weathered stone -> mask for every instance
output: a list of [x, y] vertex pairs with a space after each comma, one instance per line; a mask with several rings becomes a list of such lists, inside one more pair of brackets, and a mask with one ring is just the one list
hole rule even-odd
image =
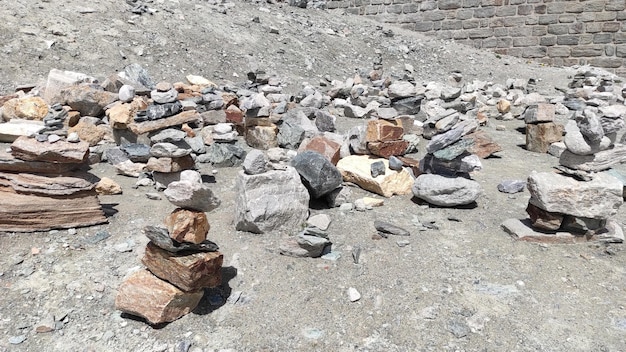
[[235, 186], [237, 197], [235, 204], [235, 226], [236, 230], [258, 233], [264, 233], [276, 231], [284, 231], [289, 232], [299, 228], [308, 217], [309, 193], [301, 181], [298, 172], [292, 167], [287, 167], [286, 170], [273, 170], [259, 175], [246, 175], [243, 170], [239, 172]]
[[164, 192], [165, 197], [173, 204], [178, 207], [206, 212], [208, 212], [216, 208], [220, 205], [220, 201], [213, 193], [207, 185], [199, 182], [188, 181], [184, 175], [191, 173], [197, 173], [196, 171], [186, 170], [181, 173], [181, 180], [169, 183], [166, 190]]
[[147, 145], [139, 143], [134, 143], [132, 144], [128, 144], [120, 147], [125, 153], [131, 161], [136, 162], [143, 162], [143, 163], [147, 162], [150, 157], [150, 150], [151, 148]]
[[110, 136], [110, 128], [105, 125], [96, 125], [86, 119], [81, 119], [76, 125], [68, 129], [68, 133], [76, 133], [80, 140], [87, 142], [90, 146], [94, 146], [109, 136]]
[[178, 97], [178, 91], [172, 87], [171, 89], [164, 91], [159, 91], [158, 89], [154, 90], [151, 91], [150, 96], [153, 101], [158, 104], [163, 104], [172, 103], [176, 101]]
[[[387, 222], [378, 220], [374, 220], [374, 225], [376, 229], [379, 233], [396, 235], [397, 236], [410, 236], [410, 232], [402, 228]], [[387, 237], [386, 235], [382, 237]]]
[[69, 86], [61, 91], [61, 97], [63, 104], [68, 105], [74, 110], [79, 111], [82, 116], [102, 116], [104, 113], [104, 108], [118, 99], [118, 95], [114, 93], [102, 90], [89, 85]]
[[554, 231], [559, 229], [563, 221], [564, 215], [560, 213], [546, 211], [530, 203], [529, 203], [526, 209], [526, 211], [530, 217], [531, 223], [533, 227], [544, 230]]
[[500, 151], [502, 151], [502, 147], [498, 144], [483, 130], [479, 130], [463, 136], [463, 139], [471, 139], [474, 141], [473, 145], [467, 148], [467, 152], [474, 154], [483, 159]]
[[146, 171], [146, 164], [142, 163], [136, 163], [130, 160], [125, 160], [125, 161], [115, 164], [116, 172], [119, 174], [132, 177], [138, 177]]
[[474, 139], [462, 139], [444, 148], [438, 150], [433, 153], [434, 157], [443, 161], [450, 161], [455, 159], [463, 154], [467, 154], [467, 150], [474, 145]]
[[305, 130], [298, 124], [288, 121], [286, 121], [281, 124], [277, 138], [278, 145], [284, 148], [291, 149], [296, 149], [299, 147], [305, 136]]
[[536, 124], [540, 123], [553, 122], [555, 117], [555, 106], [551, 104], [545, 103], [539, 103], [541, 104], [531, 105], [527, 107], [523, 114], [523, 117], [526, 124]]
[[347, 136], [347, 141], [349, 145], [350, 150], [355, 154], [369, 154], [367, 147], [366, 136], [366, 132], [364, 126], [355, 126], [348, 131]]
[[250, 147], [258, 149], [265, 150], [270, 149], [268, 148], [278, 147], [278, 141], [277, 137], [278, 133], [278, 129], [276, 125], [269, 126], [255, 126], [246, 128], [244, 136], [246, 142]]
[[208, 162], [217, 166], [233, 166], [240, 165], [243, 161], [246, 154], [243, 148], [235, 144], [219, 143], [214, 143], [207, 148], [206, 154], [198, 157], [198, 162]]
[[104, 177], [96, 184], [95, 188], [97, 193], [103, 195], [111, 195], [122, 194], [122, 189], [120, 185], [113, 180], [107, 177]]
[[135, 96], [136, 91], [134, 87], [131, 85], [125, 84], [120, 87], [118, 94], [118, 97], [121, 102], [127, 103], [133, 100]]
[[389, 98], [393, 99], [402, 98], [406, 98], [415, 95], [416, 91], [416, 87], [412, 83], [404, 81], [397, 81], [388, 86], [388, 94]]
[[39, 121], [43, 120], [49, 112], [49, 106], [41, 97], [25, 97], [23, 98], [17, 98], [11, 99], [4, 103], [0, 111], [1, 117], [8, 121], [14, 119], [36, 120]]
[[559, 159], [559, 163], [562, 165], [572, 169], [590, 172], [597, 172], [609, 169], [614, 165], [626, 162], [626, 146], [622, 145], [618, 145], [611, 149], [604, 150], [596, 153], [593, 155], [578, 155], [566, 150], [562, 153]]
[[372, 177], [375, 178], [381, 175], [385, 175], [385, 173], [386, 165], [381, 161], [376, 161], [370, 165], [370, 172]]
[[145, 69], [139, 64], [134, 63], [125, 67], [123, 72], [118, 75], [136, 84], [134, 85], [137, 89], [136, 83], [148, 89], [153, 89], [156, 85], [153, 80], [150, 76], [146, 69]]
[[392, 102], [391, 106], [397, 110], [399, 114], [408, 115], [417, 115], [420, 111], [421, 103], [424, 97], [423, 95], [419, 96], [414, 96], [396, 100]]
[[287, 238], [280, 244], [279, 248], [280, 254], [295, 257], [319, 257], [323, 253], [324, 249], [330, 242], [328, 239], [320, 237], [303, 234], [299, 234], [299, 235]]
[[454, 143], [460, 139], [463, 135], [463, 129], [459, 128], [455, 128], [447, 132], [434, 136], [428, 144], [426, 148], [427, 153], [432, 153]]
[[579, 155], [591, 155], [603, 150], [607, 149], [611, 146], [611, 142], [608, 137], [604, 137], [599, 140], [593, 142], [586, 139], [580, 130], [576, 122], [570, 119], [565, 126], [565, 135], [563, 141], [570, 152]]
[[533, 230], [529, 220], [522, 221], [518, 219], [508, 219], [501, 224], [502, 229], [515, 239], [523, 241], [543, 243], [564, 244], [584, 242], [588, 241], [587, 236], [576, 236], [570, 233], [566, 232], [546, 233]]
[[27, 161], [16, 158], [4, 149], [0, 147], [0, 171], [24, 173], [49, 174], [61, 174], [80, 168], [83, 164], [59, 164], [37, 161]]
[[616, 214], [623, 201], [623, 186], [621, 182], [608, 174], [600, 173], [591, 181], [585, 182], [576, 180], [559, 174], [546, 172], [540, 173], [532, 172], [527, 181], [531, 196], [530, 203], [544, 210], [551, 212], [556, 212], [570, 215], [590, 218], [605, 219]]
[[482, 168], [482, 164], [477, 156], [473, 154], [467, 155], [461, 155], [450, 161], [446, 161], [438, 159], [431, 154], [427, 154], [419, 163], [419, 173], [431, 173], [450, 176], [463, 175], [476, 171], [480, 171]]
[[338, 169], [323, 155], [317, 152], [308, 150], [299, 153], [291, 160], [291, 164], [301, 176], [303, 183], [309, 191], [312, 198], [319, 198], [327, 194], [339, 186], [342, 181], [342, 176]]
[[163, 157], [168, 158], [178, 158], [183, 157], [189, 155], [192, 151], [190, 146], [186, 142], [182, 141], [175, 144], [166, 142], [158, 143], [153, 144], [150, 150], [150, 154], [154, 157], [161, 158]]
[[44, 142], [38, 142], [35, 138], [22, 137], [16, 139], [11, 145], [11, 154], [17, 158], [28, 161], [41, 161], [53, 163], [82, 163], [87, 160], [89, 153], [89, 144], [86, 142], [72, 143], [64, 141], [59, 141], [54, 143]]
[[410, 143], [404, 140], [394, 140], [396, 141], [374, 142], [368, 142], [367, 145], [369, 152], [374, 155], [386, 158], [393, 156], [404, 155]]
[[379, 120], [372, 120], [368, 121], [366, 132], [366, 142], [377, 142], [392, 141], [401, 140], [404, 134], [404, 130], [402, 124], [399, 120], [394, 120], [390, 121], [377, 119]]
[[95, 78], [82, 73], [53, 69], [49, 71], [43, 97], [49, 104], [52, 104], [61, 101], [60, 93], [65, 88], [83, 83], [89, 83], [98, 81]]
[[141, 135], [142, 134], [160, 130], [170, 127], [177, 126], [188, 123], [200, 123], [202, 120], [200, 114], [195, 111], [184, 111], [176, 115], [152, 121], [148, 121], [137, 123], [131, 123], [128, 127], [131, 131], [137, 135]]
[[265, 156], [261, 150], [254, 149], [248, 152], [243, 162], [242, 166], [245, 173], [249, 175], [254, 175], [263, 173], [267, 171], [267, 160]]
[[340, 154], [341, 144], [338, 143], [326, 137], [322, 136], [317, 136], [310, 139], [304, 140], [298, 149], [298, 152], [307, 151], [313, 151], [318, 153], [322, 155], [328, 159], [333, 165], [336, 165], [340, 158]]
[[189, 242], [198, 244], [206, 240], [207, 235], [210, 229], [210, 225], [206, 215], [203, 211], [192, 210], [180, 208], [176, 208], [171, 214], [166, 217], [164, 222], [167, 228], [171, 238], [172, 238], [179, 242]]
[[403, 162], [395, 156], [391, 155], [388, 160], [389, 162], [389, 168], [392, 170], [397, 171], [401, 171], [403, 167]]
[[501, 114], [505, 114], [511, 111], [511, 104], [508, 100], [504, 99], [500, 99], [497, 104], [497, 109]]
[[115, 308], [124, 312], [144, 318], [151, 324], [160, 324], [176, 320], [193, 310], [199, 303], [205, 291], [200, 290], [195, 292], [185, 292], [170, 284], [156, 277], [147, 270], [140, 270], [129, 277], [119, 286], [115, 302]]
[[344, 109], [344, 116], [351, 118], [357, 118], [361, 119], [365, 118], [369, 118], [373, 111], [369, 109], [354, 105], [348, 104], [347, 104], [343, 107]]
[[413, 194], [418, 198], [422, 199], [432, 204], [440, 206], [451, 207], [470, 204], [476, 201], [482, 192], [481, 186], [478, 182], [461, 177], [445, 177], [440, 175], [428, 174], [422, 174], [416, 178], [412, 190]]
[[521, 192], [524, 190], [526, 186], [526, 182], [522, 180], [506, 180], [501, 182], [500, 182], [497, 187], [500, 192], [512, 194], [516, 193]]
[[335, 129], [335, 125], [336, 117], [335, 116], [325, 111], [321, 110], [317, 110], [315, 113], [315, 125], [320, 132], [334, 132], [336, 128]]
[[153, 171], [165, 173], [170, 173], [177, 172], [190, 169], [194, 167], [195, 163], [194, 159], [189, 155], [177, 158], [163, 157], [158, 158], [154, 157], [149, 158], [146, 167], [149, 171]]
[[584, 234], [590, 231], [595, 231], [604, 228], [606, 225], [607, 219], [596, 219], [590, 218], [576, 217], [569, 215], [565, 215], [562, 222], [561, 227], [562, 230], [571, 232]]
[[405, 169], [398, 171], [391, 170], [387, 167], [385, 174], [374, 178], [371, 175], [371, 164], [378, 161], [382, 161], [387, 166], [389, 161], [376, 158], [372, 158], [368, 156], [363, 156], [353, 155], [341, 159], [337, 165], [337, 167], [341, 173], [344, 181], [355, 183], [360, 187], [367, 190], [381, 195], [385, 197], [390, 197], [395, 194], [402, 195], [410, 193], [413, 180], [409, 172]]
[[[229, 106], [224, 110], [225, 116], [225, 122], [229, 122], [239, 126], [243, 125], [245, 113], [239, 109], [236, 105], [233, 104]], [[205, 123], [207, 123], [207, 119], [205, 116]], [[221, 118], [218, 120], [221, 121]]]
[[181, 130], [173, 128], [169, 128], [161, 130], [154, 134], [150, 134], [150, 141], [153, 143], [174, 143], [182, 141], [186, 137], [186, 133]]
[[30, 136], [34, 135], [38, 133], [46, 127], [40, 122], [33, 121], [17, 120], [13, 120], [6, 123], [0, 123], [0, 142], [11, 142], [15, 141], [18, 137], [23, 136]]
[[526, 149], [533, 152], [544, 153], [548, 151], [550, 144], [562, 141], [563, 137], [563, 127], [562, 125], [550, 122], [545, 123], [531, 124], [526, 124]]

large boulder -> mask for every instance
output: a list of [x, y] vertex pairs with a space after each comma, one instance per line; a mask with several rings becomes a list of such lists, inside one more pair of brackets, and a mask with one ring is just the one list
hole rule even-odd
[[412, 188], [413, 193], [416, 197], [424, 200], [431, 204], [448, 207], [471, 204], [480, 196], [482, 190], [478, 182], [461, 177], [445, 177], [440, 175], [430, 174], [424, 174], [417, 177]]
[[304, 184], [308, 189], [312, 198], [319, 198], [329, 193], [341, 185], [342, 180], [342, 176], [339, 170], [323, 155], [315, 151], [307, 150], [299, 153], [292, 159], [291, 164], [297, 171], [300, 175]]
[[235, 224], [236, 230], [258, 233], [265, 233], [273, 231], [280, 231], [293, 232], [300, 228], [308, 217], [310, 196], [300, 179], [298, 172], [292, 167], [288, 167], [284, 170], [274, 170], [255, 175], [248, 175], [242, 169], [238, 174], [235, 187], [237, 196], [235, 204]]

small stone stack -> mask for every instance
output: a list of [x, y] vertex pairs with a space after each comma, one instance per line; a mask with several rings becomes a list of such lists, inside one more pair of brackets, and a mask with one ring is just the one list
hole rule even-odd
[[539, 153], [546, 153], [552, 143], [563, 141], [563, 126], [554, 122], [555, 118], [555, 105], [548, 103], [539, 103], [528, 106], [522, 115], [526, 125], [526, 150]]
[[117, 309], [127, 313], [145, 318], [149, 323], [155, 325], [173, 321], [192, 311], [199, 303], [203, 295], [203, 289], [221, 285], [221, 269], [224, 256], [219, 252], [216, 244], [206, 239], [210, 226], [205, 213], [214, 209], [220, 204], [207, 186], [203, 184], [199, 173], [187, 170], [182, 172], [180, 181], [172, 182], [165, 191], [166, 198], [178, 207], [165, 220], [166, 228], [147, 226], [143, 233], [151, 240], [146, 247], [142, 262], [147, 268], [134, 273], [125, 280], [119, 288], [115, 303]]
[[150, 157], [147, 162], [146, 169], [152, 172], [154, 179], [164, 187], [174, 180], [178, 180], [182, 171], [194, 168], [195, 162], [191, 155], [192, 149], [185, 139], [187, 135], [185, 132], [177, 129], [169, 128], [160, 131], [151, 137]]
[[409, 147], [409, 142], [403, 139], [404, 135], [403, 121], [399, 119], [376, 119], [368, 121], [366, 131], [367, 148], [371, 154], [388, 159], [389, 157], [394, 156], [404, 155]]

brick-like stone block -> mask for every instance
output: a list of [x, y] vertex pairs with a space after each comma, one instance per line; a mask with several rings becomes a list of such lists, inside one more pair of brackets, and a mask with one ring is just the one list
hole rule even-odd
[[604, 22], [602, 25], [602, 31], [605, 32], [617, 32], [620, 30], [621, 24], [620, 22]]
[[576, 15], [572, 14], [561, 14], [563, 15], [559, 15], [559, 23], [572, 23], [576, 21]]
[[583, 5], [583, 12], [598, 12], [603, 11], [603, 10], [605, 6], [605, 1], [601, 0], [596, 0], [592, 1], [585, 1]]
[[538, 24], [543, 25], [554, 24], [558, 23], [558, 15], [554, 15], [550, 14], [551, 15], [542, 15], [538, 17]]
[[560, 45], [578, 45], [579, 40], [579, 36], [575, 35], [560, 35], [562, 36], [557, 36], [557, 44]]
[[616, 45], [615, 48], [615, 55], [618, 57], [622, 57], [622, 58], [626, 57], [626, 45]]
[[495, 7], [485, 7], [483, 8], [478, 8], [474, 9], [474, 17], [477, 18], [486, 18], [495, 16], [496, 11]]
[[509, 28], [494, 28], [494, 36], [497, 37], [501, 37], [508, 36], [509, 34]]
[[434, 11], [430, 11], [422, 13], [422, 17], [424, 21], [440, 21], [446, 18], [446, 12], [444, 11], [432, 10]]
[[565, 12], [566, 8], [566, 3], [564, 2], [551, 2], [546, 5], [547, 7], [547, 13], [550, 14], [560, 14]]
[[526, 47], [522, 55], [523, 58], [540, 58], [545, 57], [547, 52], [547, 48], [545, 47], [540, 46], [537, 46], [533, 47]]
[[571, 55], [573, 57], [591, 57], [600, 56], [602, 55], [604, 51], [604, 47], [601, 45], [592, 45], [590, 46], [577, 46], [572, 48]]
[[322, 155], [327, 159], [334, 165], [336, 165], [340, 158], [340, 154], [341, 144], [338, 143], [323, 136], [316, 136], [311, 139], [303, 141], [303, 142], [298, 149], [298, 152], [309, 150], [314, 151]]
[[[557, 39], [557, 37], [555, 36], [544, 36], [540, 38], [540, 45], [545, 46], [552, 46], [556, 45]], [[568, 56], [569, 54], [569, 48], [568, 50]]]
[[579, 13], [583, 12], [583, 3], [568, 1], [566, 4], [566, 6], [565, 11], [569, 13]]
[[612, 21], [616, 19], [617, 17], [617, 13], [615, 12], [601, 12], [595, 14], [595, 21], [597, 22]]
[[528, 27], [517, 27], [513, 28], [509, 28], [509, 35], [513, 37], [527, 37], [531, 36], [532, 30], [532, 28]]
[[475, 29], [471, 29], [468, 33], [470, 39], [474, 39], [485, 38], [489, 37], [493, 35], [493, 29], [491, 28], [479, 28]]
[[472, 8], [480, 6], [481, 0], [463, 0], [463, 7], [466, 8]]
[[547, 153], [550, 144], [561, 141], [563, 138], [563, 126], [552, 122], [546, 122], [548, 123], [526, 124], [526, 149], [533, 152], [543, 153]]
[[443, 30], [458, 30], [462, 29], [462, 22], [457, 20], [452, 20], [448, 21], [442, 21], [441, 25]]
[[415, 13], [419, 11], [419, 5], [415, 3], [411, 3], [407, 4], [404, 4], [402, 7], [402, 13], [407, 14], [411, 13]]
[[622, 32], [624, 33], [615, 33], [614, 36], [614, 43], [617, 44], [622, 44], [626, 43], [626, 32]]
[[593, 35], [591, 34], [583, 34], [579, 36], [579, 40], [578, 45], [585, 45], [592, 44], [593, 39]]
[[424, 32], [431, 31], [433, 28], [433, 22], [429, 21], [425, 21], [421, 22], [418, 22], [413, 25], [415, 26], [412, 26], [412, 29], [419, 32]]
[[615, 54], [615, 46], [613, 45], [605, 45], [605, 55], [608, 56], [614, 56]]
[[546, 5], [540, 4], [542, 5], [535, 5], [534, 9], [534, 13], [539, 14], [545, 14], [547, 12], [547, 8]]
[[547, 48], [547, 55], [551, 57], [569, 57], [571, 53], [571, 47], [563, 46], [559, 46], [557, 47], [551, 47]]
[[622, 11], [626, 10], [626, 1], [622, 0], [608, 0], [606, 1], [605, 10], [608, 11]]
[[367, 147], [371, 154], [382, 157], [387, 158], [393, 155], [393, 156], [404, 155], [408, 146], [408, 142], [403, 140], [395, 140], [397, 141], [377, 142], [371, 142], [367, 143]]
[[223, 260], [223, 255], [219, 252], [205, 252], [190, 254], [182, 254], [169, 252], [158, 247], [150, 242], [146, 247], [145, 254], [141, 262], [147, 267], [150, 272], [159, 278], [168, 282], [180, 289], [186, 292], [190, 292], [197, 291], [203, 288], [215, 287], [220, 285], [222, 280], [221, 271]]
[[597, 33], [602, 31], [602, 25], [601, 23], [589, 22], [590, 23], [585, 23], [585, 32], [588, 33]]
[[512, 6], [504, 6], [506, 7], [501, 7], [496, 9], [496, 11], [495, 15], [498, 17], [504, 17], [515, 16], [517, 12], [517, 8]]
[[513, 39], [512, 38], [504, 37], [499, 37], [501, 38], [497, 38], [497, 47], [500, 48], [507, 48], [511, 47], [513, 43]]
[[463, 0], [439, 0], [438, 3], [438, 8], [442, 10], [452, 10], [460, 8], [463, 6]]
[[520, 5], [518, 6], [517, 7], [517, 14], [520, 15], [528, 15], [532, 14], [534, 10], [534, 6], [532, 5]]
[[526, 18], [524, 17], [510, 17], [504, 19], [504, 25], [507, 27], [518, 27], [522, 26], [526, 24]]
[[515, 37], [517, 38], [513, 38], [513, 46], [516, 47], [526, 47], [531, 46], [538, 45], [539, 41], [538, 38], [534, 37]]
[[550, 34], [557, 35], [561, 35], [568, 34], [569, 32], [569, 25], [567, 24], [552, 24], [547, 26], [547, 32]]
[[593, 35], [593, 43], [596, 44], [606, 44], [611, 43], [613, 38], [613, 34], [611, 33], [598, 33]]

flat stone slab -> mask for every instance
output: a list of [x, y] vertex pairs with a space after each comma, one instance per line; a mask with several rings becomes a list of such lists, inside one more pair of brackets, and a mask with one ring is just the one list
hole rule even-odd
[[59, 174], [68, 172], [79, 168], [84, 164], [72, 164], [52, 163], [40, 161], [27, 161], [16, 158], [11, 154], [7, 152], [4, 148], [0, 148], [0, 171], [23, 173], [50, 174]]
[[591, 155], [577, 155], [566, 149], [561, 155], [559, 159], [560, 164], [569, 168], [579, 170], [590, 172], [597, 172], [609, 169], [614, 165], [626, 162], [626, 146], [622, 145], [616, 144], [614, 148], [601, 151]]
[[569, 232], [557, 231], [559, 232], [544, 232], [538, 231], [532, 228], [530, 219], [507, 219], [501, 225], [504, 231], [511, 235], [514, 239], [522, 241], [542, 243], [561, 244], [568, 244], [594, 241], [614, 243], [622, 243], [624, 240], [624, 235], [622, 229], [615, 221], [609, 220], [605, 229], [603, 229], [587, 234], [573, 234]]
[[138, 135], [163, 129], [174, 126], [180, 125], [191, 122], [197, 121], [201, 121], [202, 117], [195, 111], [189, 110], [191, 111], [184, 111], [176, 115], [160, 119], [142, 122], [140, 123], [132, 123], [128, 125], [128, 128], [134, 133]]
[[46, 127], [43, 122], [35, 121], [23, 121], [17, 122], [11, 121], [6, 123], [0, 123], [0, 142], [6, 142], [10, 143], [14, 141], [21, 136], [28, 136], [37, 133]]
[[[386, 197], [390, 197], [395, 194], [400, 195], [410, 194], [413, 183], [413, 179], [407, 170], [395, 171], [390, 169], [388, 160], [380, 158], [375, 158], [365, 155], [352, 155], [342, 159], [338, 162], [337, 167], [341, 173], [344, 181], [354, 183], [364, 189]], [[381, 160], [385, 165], [385, 174], [376, 177], [372, 177], [371, 172], [371, 164]]]
[[82, 163], [87, 160], [89, 153], [89, 143], [83, 141], [76, 143], [72, 143], [65, 141], [58, 141], [53, 143], [47, 142], [39, 142], [33, 138], [23, 136], [16, 139], [11, 145], [11, 154], [15, 157], [27, 161], [40, 161], [52, 163]]

